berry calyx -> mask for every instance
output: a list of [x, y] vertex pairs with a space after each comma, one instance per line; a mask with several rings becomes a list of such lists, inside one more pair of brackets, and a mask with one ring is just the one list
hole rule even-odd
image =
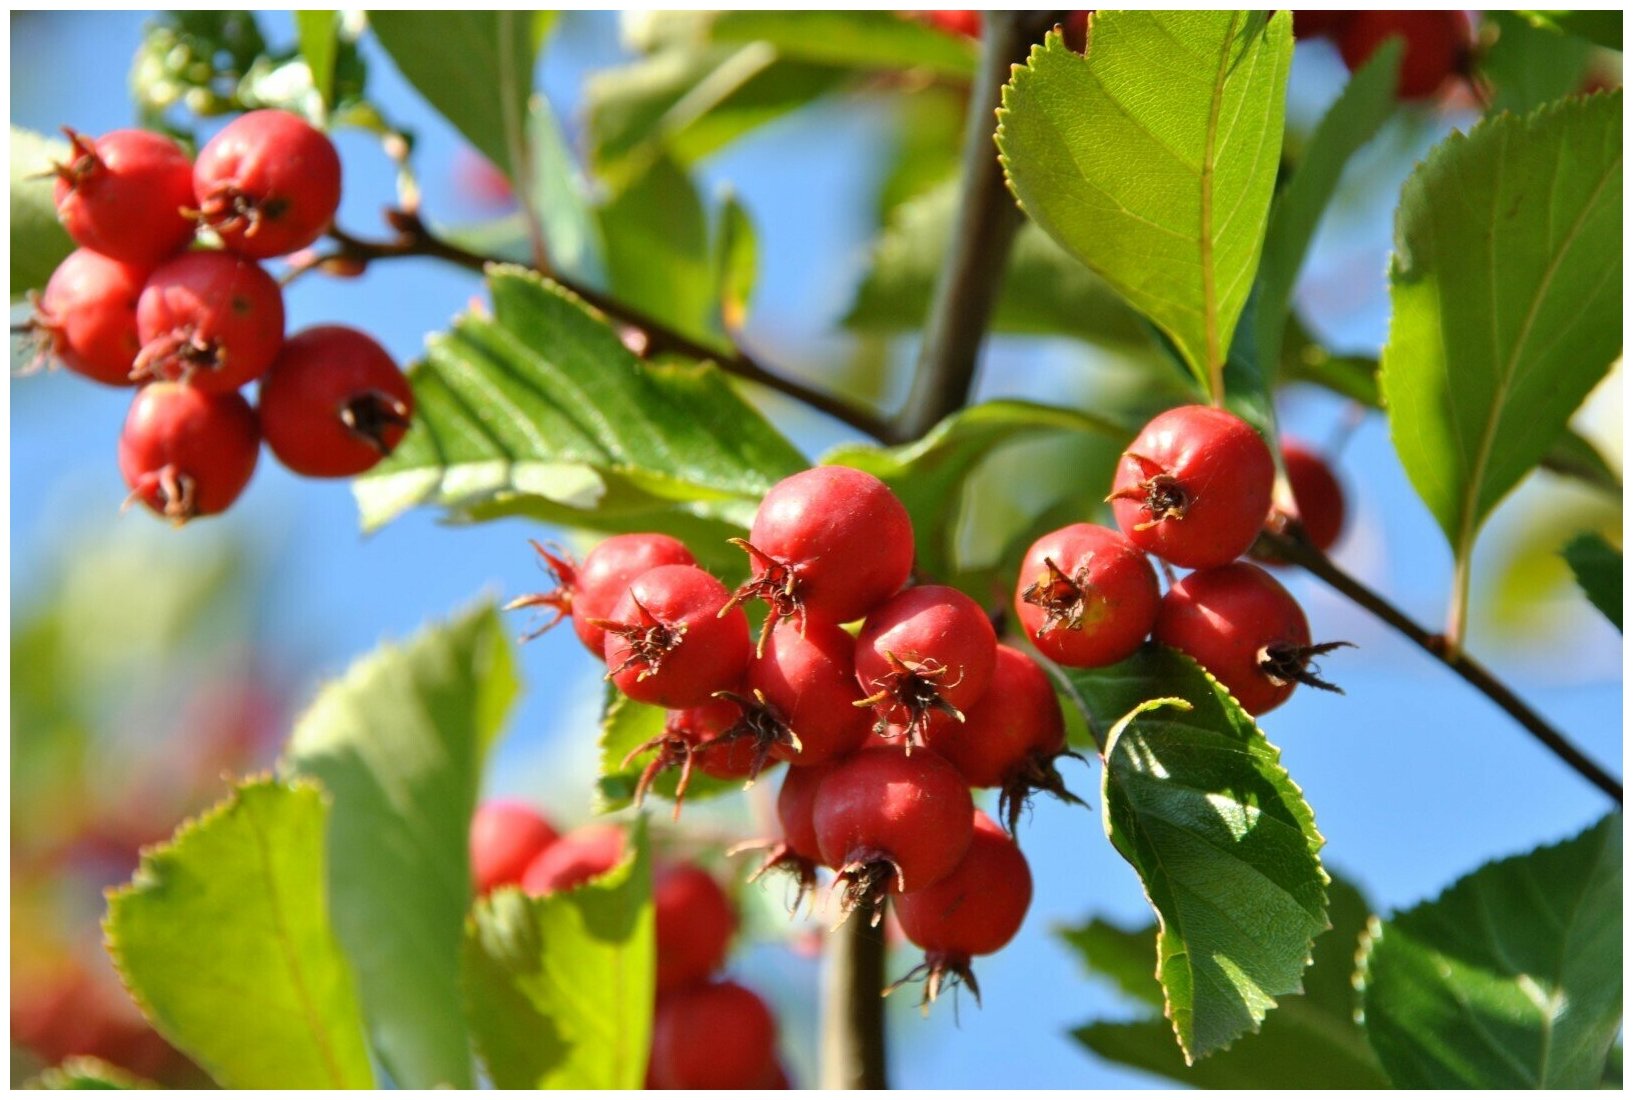
[[55, 204], [62, 224], [77, 244], [113, 259], [150, 268], [185, 247], [193, 237], [194, 225], [184, 211], [192, 202], [192, 166], [183, 148], [166, 136], [143, 130], [116, 130], [95, 139], [63, 127], [71, 143], [71, 159], [56, 166]]
[[624, 857], [624, 831], [616, 825], [588, 825], [569, 831], [547, 847], [527, 866], [520, 881], [521, 888], [532, 896], [542, 896], [577, 887], [610, 870]]
[[775, 1078], [777, 1026], [769, 1009], [756, 994], [733, 982], [717, 981], [664, 993], [658, 998], [653, 1021], [647, 1084], [653, 1089], [732, 1090], [756, 1088]]
[[856, 677], [867, 696], [855, 705], [874, 708], [876, 732], [889, 735], [897, 728], [908, 752], [922, 743], [933, 719], [964, 721], [963, 710], [976, 702], [986, 690], [995, 659], [996, 636], [987, 615], [976, 602], [955, 588], [930, 585], [909, 588], [868, 615], [856, 643]]
[[859, 747], [872, 725], [868, 713], [854, 705], [859, 695], [855, 673], [855, 639], [840, 627], [814, 618], [802, 626], [785, 620], [770, 632], [762, 654], [750, 661], [744, 686], [779, 715], [790, 736], [773, 729], [777, 742], [768, 747], [771, 754], [799, 767], [820, 764], [842, 757]]
[[1119, 463], [1109, 500], [1120, 529], [1138, 547], [1182, 568], [1201, 568], [1228, 563], [1244, 553], [1256, 537], [1269, 510], [1275, 471], [1271, 453], [1259, 434], [1243, 421], [1223, 410], [1202, 406], [1187, 406], [1166, 411], [1149, 422], [1127, 449]]
[[118, 464], [132, 497], [179, 526], [196, 517], [222, 513], [236, 500], [252, 477], [259, 454], [259, 433], [255, 413], [241, 395], [233, 393], [214, 394], [172, 383], [156, 383], [138, 391], [127, 416], [118, 446]]
[[1466, 13], [1460, 10], [1367, 10], [1353, 12], [1335, 33], [1340, 53], [1351, 73], [1357, 70], [1390, 38], [1398, 37], [1404, 40], [1396, 94], [1404, 100], [1423, 100], [1436, 94], [1447, 79], [1466, 70], [1473, 44], [1471, 23]]
[[751, 655], [747, 621], [741, 610], [728, 606], [732, 594], [709, 573], [693, 565], [665, 565], [644, 572], [630, 586], [609, 617], [592, 621], [606, 632], [604, 654], [609, 668], [608, 677], [625, 695], [637, 701], [670, 708], [694, 707], [708, 701], [716, 692], [732, 690], [739, 683]]
[[1311, 659], [1352, 643], [1336, 642], [1312, 645], [1307, 619], [1296, 601], [1273, 577], [1255, 565], [1241, 562], [1193, 573], [1173, 585], [1163, 599], [1155, 631], [1156, 641], [1183, 651], [1209, 671], [1231, 694], [1249, 715], [1265, 714], [1285, 701], [1299, 683], [1341, 694], [1343, 690], [1319, 677]]
[[39, 298], [29, 326], [38, 339], [41, 356], [48, 355], [72, 371], [105, 385], [130, 386], [130, 373], [140, 345], [136, 319], [136, 306], [149, 274], [148, 268], [113, 259], [84, 248], [71, 252], [56, 268]]
[[657, 991], [660, 995], [704, 980], [722, 965], [738, 921], [730, 901], [711, 875], [690, 863], [661, 864], [653, 872], [652, 886], [657, 964]]
[[762, 700], [734, 691], [723, 691], [702, 705], [669, 711], [662, 733], [630, 750], [621, 764], [626, 767], [643, 754], [657, 750], [640, 774], [633, 795], [633, 804], [640, 806], [656, 777], [666, 770], [680, 768], [674, 796], [674, 817], [677, 821], [694, 768], [716, 779], [747, 779], [751, 785], [768, 763], [772, 746], [794, 738], [779, 715]]
[[393, 452], [410, 425], [414, 401], [409, 383], [385, 349], [365, 333], [345, 326], [326, 325], [309, 328], [285, 340], [260, 387], [260, 411], [264, 436], [271, 452], [286, 468], [308, 477], [347, 477], [363, 473]]
[[276, 282], [255, 263], [224, 252], [199, 251], [184, 254], [154, 270], [143, 290], [137, 306], [138, 335], [143, 345], [133, 364], [132, 378], [180, 380], [215, 393], [235, 390], [265, 373], [276, 358], [283, 343], [285, 315], [281, 291]]
[[477, 895], [483, 895], [500, 886], [520, 883], [527, 868], [547, 848], [559, 838], [556, 830], [532, 807], [522, 802], [501, 800], [483, 803], [472, 817], [469, 840], [472, 873]]
[[284, 255], [313, 243], [331, 223], [341, 197], [341, 162], [329, 138], [289, 111], [271, 109], [248, 112], [229, 124], [204, 145], [190, 174], [190, 198], [196, 200], [199, 219], [215, 231], [229, 250], [255, 259]]
[[909, 755], [887, 748], [861, 750], [835, 765], [817, 789], [811, 816], [823, 862], [839, 871], [834, 887], [842, 891], [841, 909], [847, 915], [859, 907], [872, 911], [871, 923], [878, 925], [886, 895], [923, 889], [952, 871], [969, 845], [973, 807], [968, 788], [957, 769], [931, 751]]
[[773, 870], [786, 872], [794, 878], [797, 890], [790, 908], [794, 912], [807, 894], [814, 890], [817, 882], [816, 869], [824, 863], [813, 820], [814, 803], [819, 786], [833, 768], [831, 764], [788, 769], [777, 797], [776, 807], [783, 838], [769, 843], [752, 843], [744, 848], [764, 847], [767, 853], [747, 881], [753, 883]]
[[1113, 664], [1130, 656], [1144, 641], [1155, 621], [1160, 593], [1156, 575], [1144, 553], [1120, 532], [1080, 522], [1046, 534], [1034, 543], [1023, 559], [1013, 604], [1021, 629], [1043, 654], [1062, 665], [1087, 668]]

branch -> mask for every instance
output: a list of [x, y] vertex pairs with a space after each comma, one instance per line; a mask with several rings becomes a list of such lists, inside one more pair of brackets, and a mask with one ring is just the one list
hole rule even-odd
[[1547, 749], [1620, 805], [1623, 800], [1622, 784], [1608, 774], [1461, 648], [1453, 649], [1443, 636], [1430, 633], [1377, 593], [1339, 567], [1290, 527], [1287, 533], [1265, 532], [1260, 535], [1261, 544], [1270, 547], [1276, 557], [1299, 565], [1421, 647], [1502, 708]]
[[887, 1089], [884, 1009], [885, 965], [886, 951], [882, 927], [871, 927], [863, 914], [858, 912], [827, 937], [825, 965], [822, 979], [819, 1065], [820, 1089]]

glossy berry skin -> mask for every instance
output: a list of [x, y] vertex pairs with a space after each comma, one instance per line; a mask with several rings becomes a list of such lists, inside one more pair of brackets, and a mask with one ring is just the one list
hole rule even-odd
[[1243, 554], [1258, 535], [1270, 505], [1275, 472], [1272, 455], [1261, 437], [1248, 424], [1226, 411], [1204, 406], [1185, 406], [1166, 411], [1150, 421], [1120, 458], [1110, 499], [1119, 528], [1136, 546], [1177, 566], [1196, 569], [1228, 563]]
[[658, 998], [653, 1021], [648, 1077], [649, 1088], [668, 1090], [737, 1090], [763, 1087], [775, 1077], [777, 1028], [770, 1010], [756, 994], [733, 982], [717, 981], [662, 994]]
[[118, 465], [132, 496], [179, 525], [195, 517], [223, 513], [238, 497], [252, 477], [259, 454], [260, 438], [254, 411], [240, 394], [215, 394], [171, 383], [155, 383], [138, 391], [127, 416], [118, 446]]
[[985, 693], [995, 660], [996, 637], [988, 617], [978, 604], [958, 590], [944, 586], [925, 585], [907, 589], [868, 615], [856, 643], [856, 674], [865, 694], [878, 697], [873, 707], [880, 722], [900, 724], [910, 742], [919, 742], [933, 719], [946, 720], [972, 706]]
[[183, 254], [156, 269], [146, 284], [137, 306], [138, 335], [143, 345], [134, 363], [137, 375], [183, 381], [214, 393], [235, 390], [265, 373], [278, 354], [283, 342], [285, 316], [281, 288], [254, 262], [223, 252], [200, 251]]
[[796, 855], [817, 864], [824, 862], [813, 819], [816, 796], [820, 786], [834, 765], [821, 765], [812, 767], [789, 768], [780, 789], [776, 806], [784, 841]]
[[1037, 753], [1051, 758], [1065, 749], [1065, 728], [1062, 712], [1049, 677], [1031, 657], [1009, 646], [998, 645], [994, 670], [985, 696], [967, 711], [965, 722], [933, 725], [926, 737], [927, 746], [956, 767], [968, 785], [978, 787], [1002, 787]]
[[842, 624], [863, 617], [903, 587], [911, 572], [914, 554], [912, 524], [904, 506], [884, 483], [872, 475], [843, 466], [819, 466], [782, 480], [765, 495], [756, 513], [747, 542], [754, 576], [740, 593], [767, 599], [775, 618], [807, 615]]
[[860, 870], [886, 861], [891, 866], [887, 874], [879, 875], [878, 884], [893, 894], [923, 889], [953, 871], [969, 844], [973, 806], [965, 780], [953, 766], [932, 752], [922, 751], [907, 755], [894, 748], [860, 750], [835, 766], [818, 788], [813, 806], [813, 824], [824, 863], [835, 868]]
[[365, 333], [345, 326], [327, 325], [306, 329], [286, 340], [260, 385], [260, 409], [264, 437], [272, 453], [286, 468], [308, 477], [347, 477], [366, 472], [395, 449], [408, 428], [415, 403], [409, 383], [385, 349]]
[[681, 863], [661, 865], [654, 870], [652, 884], [657, 964], [657, 992], [661, 994], [703, 981], [723, 964], [738, 921], [730, 900], [711, 875], [695, 865]]
[[1308, 622], [1293, 596], [1264, 570], [1246, 562], [1194, 572], [1175, 584], [1164, 597], [1155, 631], [1155, 640], [1185, 652], [1215, 676], [1251, 716], [1265, 713], [1284, 703], [1296, 685], [1295, 680], [1271, 676], [1261, 667], [1271, 646], [1300, 650], [1311, 646]]
[[592, 621], [610, 617], [634, 580], [647, 571], [662, 565], [696, 565], [695, 558], [683, 543], [672, 537], [658, 533], [636, 533], [611, 536], [595, 546], [576, 570], [571, 600], [573, 628], [580, 641], [597, 656], [603, 655], [606, 631]]
[[86, 249], [78, 249], [64, 258], [53, 273], [38, 301], [33, 325], [42, 337], [42, 345], [61, 365], [92, 380], [114, 386], [131, 386], [130, 373], [140, 346], [136, 321], [137, 303], [149, 273], [145, 267], [115, 260]]
[[1338, 48], [1346, 65], [1353, 73], [1381, 46], [1392, 37], [1404, 38], [1405, 48], [1401, 61], [1397, 92], [1403, 100], [1422, 100], [1433, 96], [1448, 78], [1462, 70], [1472, 46], [1472, 30], [1467, 14], [1460, 10], [1370, 10], [1353, 12], [1337, 33]]
[[1305, 534], [1318, 549], [1326, 552], [1336, 543], [1344, 527], [1346, 508], [1344, 490], [1329, 465], [1319, 453], [1297, 441], [1284, 440], [1282, 444], [1283, 462]]
[[930, 955], [967, 963], [972, 956], [992, 954], [1008, 944], [1019, 930], [1032, 899], [1033, 885], [1028, 863], [1016, 844], [992, 818], [974, 810], [972, 834], [965, 856], [951, 873], [923, 889], [896, 897], [891, 904], [907, 938]]
[[694, 565], [667, 565], [644, 572], [631, 584], [609, 618], [604, 648], [610, 678], [623, 694], [637, 701], [670, 708], [693, 707], [708, 701], [715, 692], [733, 689], [741, 680], [752, 652], [746, 617], [736, 606], [722, 614], [732, 596], [718, 580]]
[[184, 211], [193, 205], [192, 167], [185, 152], [171, 138], [144, 130], [117, 130], [94, 140], [69, 130], [72, 160], [58, 166], [55, 199], [59, 219], [76, 243], [110, 258], [150, 268], [187, 246], [194, 234], [194, 223]]
[[1145, 640], [1155, 622], [1160, 594], [1156, 574], [1144, 552], [1120, 532], [1079, 522], [1039, 537], [1023, 558], [1013, 603], [1019, 627], [1044, 655], [1063, 666], [1088, 668], [1113, 664], [1130, 656]]
[[873, 724], [869, 709], [854, 705], [862, 696], [855, 677], [855, 640], [844, 629], [823, 620], [809, 619], [804, 626], [786, 619], [769, 632], [763, 653], [750, 661], [744, 686], [763, 695], [800, 741], [798, 751], [787, 745], [775, 746], [773, 755], [800, 767], [820, 764], [842, 757], [859, 747]]
[[610, 870], [619, 863], [624, 854], [624, 833], [620, 827], [612, 825], [588, 825], [569, 831], [547, 847], [528, 865], [521, 878], [520, 885], [529, 895], [540, 896], [577, 887]]
[[504, 885], [518, 884], [529, 865], [559, 838], [556, 830], [532, 807], [522, 802], [499, 800], [485, 803], [478, 808], [472, 819], [469, 841], [472, 872], [476, 892], [480, 895]]
[[201, 150], [191, 176], [191, 190], [204, 222], [215, 230], [229, 250], [255, 259], [284, 255], [313, 243], [331, 223], [341, 197], [341, 163], [331, 140], [292, 112], [271, 109], [247, 112], [222, 129]]

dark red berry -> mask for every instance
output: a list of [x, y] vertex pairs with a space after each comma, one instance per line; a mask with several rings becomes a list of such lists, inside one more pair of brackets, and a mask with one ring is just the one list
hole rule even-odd
[[1271, 453], [1259, 434], [1233, 414], [1207, 406], [1187, 406], [1165, 411], [1146, 425], [1121, 458], [1110, 497], [1118, 525], [1135, 545], [1179, 567], [1198, 568], [1225, 564], [1242, 555], [1256, 538], [1270, 506], [1275, 470]]
[[1087, 10], [1068, 11], [1061, 25], [1061, 31], [1064, 45], [1069, 49], [1080, 54], [1086, 52], [1091, 11]]
[[577, 887], [610, 870], [620, 862], [624, 855], [624, 831], [616, 825], [588, 825], [569, 831], [547, 847], [528, 865], [522, 876], [520, 885], [529, 895], [540, 896]]
[[648, 1087], [666, 1090], [740, 1090], [761, 1087], [775, 1075], [777, 1030], [771, 1011], [756, 994], [730, 981], [718, 981], [666, 993], [659, 996], [653, 1020]]
[[196, 517], [222, 513], [237, 499], [253, 475], [259, 453], [259, 433], [254, 411], [238, 393], [211, 394], [196, 388], [157, 382], [138, 391], [127, 416], [118, 446], [119, 467], [133, 498], [179, 525]]
[[1314, 546], [1326, 553], [1335, 544], [1343, 530], [1346, 513], [1345, 495], [1342, 486], [1326, 461], [1318, 452], [1294, 440], [1287, 439], [1282, 442], [1283, 463], [1305, 535]]
[[409, 426], [415, 401], [409, 383], [385, 349], [365, 333], [344, 326], [326, 325], [307, 329], [286, 340], [260, 386], [260, 410], [263, 432], [270, 451], [286, 468], [308, 477], [346, 477], [366, 472], [394, 450]]
[[1311, 659], [1349, 643], [1337, 642], [1312, 646], [1308, 622], [1294, 597], [1263, 569], [1244, 562], [1194, 572], [1175, 584], [1164, 597], [1155, 630], [1156, 641], [1183, 651], [1209, 671], [1251, 716], [1266, 713], [1284, 702], [1298, 683], [1336, 692], [1342, 690], [1320, 679], [1310, 665]]
[[499, 886], [518, 884], [529, 865], [558, 838], [556, 831], [535, 809], [525, 803], [501, 800], [484, 803], [473, 815], [469, 839], [472, 872], [477, 894], [485, 894]]
[[185, 247], [193, 237], [194, 225], [186, 211], [193, 203], [192, 167], [185, 152], [169, 137], [143, 130], [116, 130], [94, 140], [65, 128], [72, 145], [70, 161], [56, 166], [55, 202], [60, 220], [76, 243], [111, 258], [150, 268]]
[[1145, 554], [1121, 533], [1102, 527], [1079, 522], [1047, 534], [1035, 541], [1023, 560], [1017, 584], [1014, 607], [1022, 631], [1044, 655], [1062, 665], [1087, 668], [1113, 664], [1130, 656], [1144, 641], [1154, 624], [1160, 595], [1156, 574]]
[[341, 197], [341, 163], [331, 140], [292, 112], [270, 109], [248, 112], [225, 127], [202, 148], [191, 176], [191, 189], [203, 221], [217, 232], [227, 248], [243, 256], [262, 258], [284, 255], [313, 243], [331, 223]]
[[753, 882], [772, 870], [786, 871], [795, 879], [797, 887], [793, 907], [797, 909], [799, 902], [816, 886], [816, 868], [822, 864], [822, 856], [813, 821], [814, 801], [820, 785], [835, 765], [828, 764], [788, 769], [780, 789], [777, 800], [777, 812], [782, 834], [780, 839], [760, 846], [767, 849], [766, 856], [747, 881]]
[[860, 697], [855, 674], [855, 639], [843, 629], [824, 620], [810, 619], [802, 625], [786, 620], [770, 632], [763, 654], [751, 660], [744, 685], [778, 712], [793, 738], [770, 747], [773, 755], [800, 767], [828, 762], [856, 750], [867, 735], [873, 721], [866, 709], [854, 705]]
[[635, 580], [607, 619], [594, 621], [606, 631], [604, 650], [611, 680], [627, 696], [637, 701], [672, 708], [697, 706], [709, 700], [716, 692], [733, 689], [741, 680], [752, 651], [746, 618], [738, 607], [726, 611], [732, 595], [718, 580], [694, 565], [667, 565], [646, 571]]
[[139, 347], [136, 318], [137, 302], [150, 272], [144, 267], [115, 260], [87, 249], [79, 249], [66, 256], [53, 273], [37, 303], [31, 326], [40, 338], [41, 351], [77, 373], [104, 384], [121, 386], [133, 384], [130, 375]]
[[1344, 26], [1355, 13], [1354, 11], [1327, 10], [1292, 10], [1294, 37], [1299, 40], [1330, 36], [1335, 37], [1341, 33]]
[[933, 718], [962, 720], [962, 712], [976, 702], [986, 690], [995, 659], [996, 637], [987, 615], [976, 602], [954, 588], [928, 585], [907, 589], [869, 615], [858, 638], [856, 652], [856, 676], [876, 714], [876, 728], [900, 727], [907, 749], [922, 743]]
[[968, 848], [973, 808], [967, 784], [956, 768], [932, 752], [922, 751], [909, 756], [891, 748], [861, 750], [835, 765], [817, 789], [812, 811], [813, 823], [824, 864], [838, 869], [844, 909], [870, 908], [876, 925], [886, 893], [905, 893], [927, 887], [951, 872]]
[[736, 595], [737, 600], [755, 597], [765, 600], [770, 608], [767, 629], [781, 618], [811, 616], [842, 624], [863, 617], [901, 588], [911, 574], [914, 552], [912, 524], [904, 506], [881, 480], [860, 470], [839, 466], [821, 466], [786, 478], [769, 491], [758, 508], [747, 542], [738, 542], [750, 555], [753, 577]]
[[663, 864], [654, 870], [652, 884], [657, 964], [657, 992], [661, 994], [703, 981], [722, 965], [738, 921], [730, 901], [711, 875], [692, 864]]
[[1030, 903], [1034, 886], [1027, 861], [1013, 840], [989, 817], [978, 810], [973, 813], [972, 837], [964, 857], [952, 872], [929, 887], [894, 898], [892, 905], [906, 938], [925, 950], [925, 963], [902, 981], [922, 976], [926, 979], [924, 1003], [933, 1002], [943, 985], [956, 980], [968, 986], [979, 1004], [979, 989], [969, 965], [974, 956], [992, 954], [1006, 945], [1018, 933]]
[[662, 733], [630, 750], [621, 765], [627, 767], [638, 757], [656, 750], [639, 775], [633, 796], [634, 805], [641, 805], [654, 780], [665, 770], [680, 769], [674, 795], [675, 805], [674, 815], [677, 820], [694, 770], [720, 780], [754, 779], [766, 765], [768, 750], [757, 735], [762, 724], [780, 723], [780, 719], [760, 713], [766, 708], [740, 691], [723, 692], [701, 705], [669, 711]]
[[189, 252], [155, 269], [140, 297], [137, 312], [138, 335], [143, 345], [134, 362], [136, 377], [182, 380], [199, 388], [217, 392], [233, 391], [266, 373], [283, 344], [284, 308], [280, 287], [256, 263], [224, 252]]
[[1425, 99], [1435, 94], [1448, 78], [1464, 70], [1472, 47], [1472, 30], [1467, 14], [1461, 10], [1369, 10], [1353, 12], [1337, 33], [1339, 51], [1351, 72], [1358, 70], [1385, 41], [1398, 36], [1405, 41], [1397, 88], [1398, 95], [1405, 100]]

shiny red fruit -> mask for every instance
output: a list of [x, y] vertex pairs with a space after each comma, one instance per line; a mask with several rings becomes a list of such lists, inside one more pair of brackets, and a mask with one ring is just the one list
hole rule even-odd
[[640, 702], [671, 708], [695, 707], [709, 700], [716, 692], [733, 689], [741, 680], [752, 652], [746, 619], [740, 608], [727, 608], [732, 595], [717, 579], [693, 565], [665, 565], [645, 572], [633, 582], [608, 619], [598, 621], [607, 632], [603, 650], [613, 683], [627, 696]]
[[784, 620], [769, 633], [763, 653], [750, 660], [745, 685], [751, 694], [757, 692], [777, 712], [799, 742], [798, 750], [785, 743], [774, 747], [771, 754], [800, 767], [820, 764], [845, 756], [860, 746], [872, 726], [871, 710], [855, 705], [862, 696], [855, 677], [855, 639], [839, 626], [813, 618], [802, 624]]
[[254, 259], [289, 254], [314, 242], [331, 223], [341, 197], [341, 162], [331, 140], [292, 112], [268, 109], [248, 112], [227, 125], [202, 148], [191, 176], [191, 189], [204, 222], [215, 230], [229, 250]]
[[192, 166], [182, 148], [168, 137], [144, 130], [117, 130], [95, 139], [65, 129], [72, 144], [70, 161], [56, 166], [55, 203], [60, 220], [77, 244], [117, 260], [151, 268], [188, 245], [194, 236], [194, 223], [186, 212], [193, 205]]
[[264, 437], [274, 456], [288, 469], [308, 477], [347, 477], [363, 473], [392, 453], [408, 429], [415, 403], [409, 383], [389, 354], [367, 334], [345, 326], [325, 325], [307, 329], [287, 339], [261, 384], [259, 405]]
[[154, 270], [140, 297], [137, 309], [138, 336], [143, 344], [134, 365], [136, 376], [180, 380], [215, 393], [235, 390], [266, 373], [282, 347], [285, 316], [281, 288], [257, 263], [223, 252], [202, 251], [186, 253]]
[[961, 713], [980, 699], [991, 677], [996, 651], [996, 637], [988, 617], [978, 604], [960, 591], [946, 586], [926, 585], [907, 589], [868, 615], [856, 643], [856, 676], [865, 694], [873, 698], [878, 721], [900, 726], [909, 745], [919, 743], [934, 720], [958, 720]]
[[956, 767], [968, 785], [978, 787], [1003, 787], [1036, 753], [1051, 758], [1065, 749], [1065, 727], [1061, 708], [1048, 675], [1031, 657], [1009, 646], [999, 645], [990, 685], [982, 699], [968, 710], [964, 723], [944, 723], [933, 728], [927, 737], [927, 746]]
[[991, 954], [1008, 944], [1019, 930], [1032, 898], [1033, 885], [1028, 863], [1013, 839], [990, 817], [978, 810], [973, 813], [973, 829], [968, 849], [956, 868], [937, 883], [893, 899], [892, 905], [906, 937], [933, 957], [966, 964], [972, 956]]
[[1346, 517], [1346, 506], [1344, 490], [1331, 468], [1319, 453], [1297, 441], [1284, 439], [1282, 443], [1283, 462], [1305, 534], [1318, 549], [1326, 552], [1336, 543], [1343, 529]]
[[653, 1023], [647, 1085], [653, 1089], [736, 1090], [764, 1087], [775, 1076], [777, 1028], [770, 1010], [756, 994], [733, 982], [719, 981], [667, 993], [658, 998]]
[[121, 262], [84, 248], [72, 252], [57, 266], [38, 301], [32, 325], [41, 338], [41, 349], [72, 371], [107, 385], [126, 386], [133, 384], [130, 375], [140, 344], [137, 331], [136, 306], [149, 274], [147, 267]]
[[238, 393], [212, 394], [195, 388], [169, 383], [155, 383], [138, 391], [127, 416], [118, 446], [118, 465], [132, 496], [179, 525], [195, 517], [223, 513], [238, 497], [252, 477], [259, 454], [260, 437], [255, 412]]
[[1397, 88], [1398, 94], [1404, 100], [1420, 100], [1433, 96], [1449, 78], [1463, 70], [1472, 47], [1472, 27], [1465, 11], [1415, 9], [1411, 10], [1370, 10], [1353, 12], [1337, 33], [1338, 47], [1347, 67], [1353, 72], [1361, 67], [1379, 47], [1391, 38], [1400, 37], [1405, 41]]
[[476, 891], [480, 896], [502, 885], [518, 884], [529, 865], [559, 837], [556, 831], [533, 807], [521, 802], [501, 800], [484, 803], [474, 813], [470, 829], [469, 842], [471, 866]]
[[657, 992], [661, 994], [704, 981], [722, 965], [738, 921], [730, 900], [711, 875], [693, 864], [663, 864], [654, 870], [652, 885], [657, 963]]
[[624, 854], [624, 831], [616, 825], [588, 825], [569, 831], [547, 847], [528, 865], [522, 876], [520, 884], [523, 890], [532, 895], [540, 896], [577, 887], [610, 870], [620, 862]]
[[1160, 594], [1156, 574], [1144, 552], [1121, 533], [1102, 527], [1079, 522], [1046, 534], [1033, 543], [1023, 560], [1016, 586], [1014, 609], [1021, 629], [1045, 656], [1062, 665], [1087, 668], [1113, 664], [1130, 656], [1146, 639], [1155, 621]]
[[777, 812], [785, 843], [797, 855], [816, 864], [824, 862], [813, 818], [816, 796], [820, 785], [832, 769], [832, 765], [789, 769], [780, 788], [777, 801]]
[[609, 618], [636, 578], [660, 565], [696, 565], [695, 558], [681, 541], [661, 533], [635, 533], [609, 537], [592, 549], [577, 570], [571, 605], [575, 633], [584, 645], [599, 656], [604, 652], [605, 630], [595, 625], [593, 620]]

